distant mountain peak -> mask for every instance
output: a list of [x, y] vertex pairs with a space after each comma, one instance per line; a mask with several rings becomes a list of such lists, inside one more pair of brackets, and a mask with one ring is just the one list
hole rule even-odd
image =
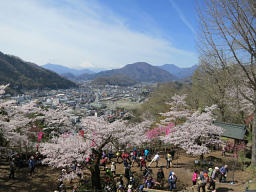
[[42, 67], [46, 69], [50, 70], [60, 75], [67, 74], [69, 73], [75, 75], [73, 76], [78, 76], [85, 73], [89, 74], [93, 74], [94, 72], [92, 70], [88, 69], [74, 69], [67, 67], [61, 65], [48, 63], [48, 64], [43, 65]]
[[196, 69], [197, 69], [198, 65], [194, 65], [190, 67], [188, 67], [182, 68], [177, 66], [173, 64], [165, 64], [161, 66], [157, 66], [160, 68], [166, 71], [175, 76], [179, 79], [183, 79], [186, 78], [191, 77]]
[[105, 77], [111, 77], [115, 76], [124, 77], [126, 76], [131, 79], [137, 82], [167, 82], [175, 80], [176, 78], [172, 75], [166, 71], [159, 68], [155, 66], [150, 65], [149, 63], [143, 62], [135, 62], [137, 63], [128, 64], [123, 67], [119, 69], [114, 69], [100, 72], [100, 73], [89, 75], [84, 75], [80, 76], [80, 79], [93, 79]]

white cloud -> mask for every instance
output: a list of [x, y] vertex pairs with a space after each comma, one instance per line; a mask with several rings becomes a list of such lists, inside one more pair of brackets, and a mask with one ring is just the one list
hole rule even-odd
[[175, 48], [169, 41], [162, 38], [129, 29], [126, 25], [124, 19], [115, 14], [109, 9], [93, 1], [68, 0], [60, 2], [61, 1], [39, 0], [35, 1], [31, 0], [14, 0], [10, 1], [0, 1], [1, 12], [0, 13], [0, 29], [1, 33], [0, 38], [0, 51], [18, 56], [26, 60], [34, 62], [41, 65], [50, 62], [76, 68], [81, 67], [93, 67], [116, 68], [128, 63], [132, 63], [138, 61], [145, 61], [157, 65], [168, 63], [174, 63], [183, 66], [193, 64], [197, 62], [197, 58], [194, 53]]
[[182, 21], [191, 31], [192, 32], [195, 34], [196, 33], [194, 28], [193, 27], [184, 15], [180, 8], [178, 7], [174, 1], [175, 0], [169, 0], [172, 6], [177, 12], [179, 16]]

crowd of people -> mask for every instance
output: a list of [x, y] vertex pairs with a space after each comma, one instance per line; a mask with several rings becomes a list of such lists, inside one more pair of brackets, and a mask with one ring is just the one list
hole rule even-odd
[[28, 168], [28, 175], [32, 177], [34, 173], [35, 169], [35, 167], [41, 163], [42, 156], [37, 152], [36, 153], [30, 156], [29, 160], [25, 160], [27, 159], [24, 155], [20, 154], [13, 154], [10, 156], [9, 167], [9, 179], [15, 179], [15, 174], [16, 170], [21, 168], [26, 167]]
[[[197, 185], [197, 191], [200, 192], [201, 188], [203, 192], [207, 191], [206, 190], [206, 186], [207, 188], [207, 189], [212, 191], [215, 192], [216, 190], [216, 180], [219, 179], [219, 182], [226, 182], [226, 179], [228, 170], [228, 166], [226, 165], [225, 165], [220, 168], [219, 167], [211, 168], [207, 169], [209, 170], [203, 170], [199, 172], [198, 170], [195, 170], [193, 174], [192, 183], [194, 186]], [[208, 188], [207, 186], [208, 183]]]
[[[154, 188], [163, 189], [165, 182], [165, 177], [163, 167], [159, 167], [160, 154], [157, 153], [151, 158], [152, 155], [148, 149], [142, 150], [138, 150], [137, 151], [135, 147], [130, 153], [124, 151], [122, 152], [118, 151], [115, 155], [117, 160], [113, 160], [113, 154], [104, 152], [102, 156], [101, 164], [106, 172], [106, 185], [105, 190], [108, 191], [126, 192], [139, 191], [143, 191], [144, 188]], [[177, 175], [171, 170], [169, 174], [168, 180], [170, 191], [176, 189]], [[168, 169], [172, 167], [172, 161], [174, 157], [175, 152], [176, 151], [172, 150], [167, 153], [165, 158], [166, 160], [166, 168]], [[140, 179], [136, 180], [131, 170], [133, 166], [139, 167], [142, 172], [143, 180]], [[114, 178], [117, 176], [116, 171], [116, 164], [121, 164], [122, 162], [124, 169], [124, 175], [118, 176], [116, 180]], [[153, 172], [151, 168], [154, 164], [156, 168], [159, 168], [156, 175], [156, 180], [154, 178]], [[110, 163], [110, 167], [106, 166]], [[126, 182], [123, 182], [125, 178]]]
[[[152, 153], [147, 149], [143, 150], [137, 150], [135, 147], [131, 152], [117, 151], [115, 154], [111, 152], [103, 152], [100, 162], [100, 166], [102, 166], [105, 174], [104, 181], [104, 191], [115, 192], [113, 191], [123, 192], [143, 191], [144, 188], [149, 188], [166, 189], [166, 183], [168, 183], [170, 192], [174, 190], [178, 187], [176, 185], [178, 178], [175, 172], [169, 170], [168, 180], [166, 178], [163, 169], [164, 167], [168, 169], [172, 168], [175, 151], [172, 150], [164, 155], [166, 162], [166, 166], [159, 166], [160, 155], [157, 151], [156, 155]], [[226, 180], [228, 170], [228, 166], [225, 165], [220, 168], [216, 167], [201, 171], [195, 170], [193, 174], [192, 182], [193, 186], [196, 186], [198, 192], [202, 191], [206, 192], [206, 186], [208, 190], [215, 191], [216, 180], [219, 179], [219, 182], [225, 182]], [[71, 184], [73, 179], [78, 178], [79, 180], [79, 185], [81, 185], [84, 178], [83, 171], [83, 167], [90, 163], [93, 159], [88, 158], [83, 166], [74, 160], [71, 168], [63, 168], [58, 179], [57, 190], [59, 192], [65, 192], [66, 188], [64, 184], [64, 180], [67, 179]], [[28, 175], [32, 177], [36, 166], [41, 163], [41, 158], [39, 153], [37, 152], [29, 158], [29, 160], [24, 163], [28, 168]], [[18, 154], [12, 156], [10, 160], [10, 170], [9, 179], [14, 179], [16, 167], [24, 166], [21, 156]], [[139, 168], [143, 177], [135, 177], [135, 176], [131, 169], [136, 166]], [[124, 174], [117, 174], [117, 164], [122, 164], [124, 168]], [[158, 167], [156, 175], [153, 175], [152, 166]], [[73, 185], [73, 192], [78, 191], [78, 185]]]

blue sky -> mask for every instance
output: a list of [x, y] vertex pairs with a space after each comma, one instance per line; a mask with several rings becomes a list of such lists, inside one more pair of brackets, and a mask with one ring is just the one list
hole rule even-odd
[[21, 0], [14, 0], [10, 1], [0, 1], [1, 12], [0, 13], [0, 51], [21, 57], [22, 59], [42, 65], [48, 63], [58, 64], [75, 68], [118, 68], [130, 63], [140, 61], [144, 61], [154, 65], [171, 64], [175, 64], [181, 67], [191, 66], [198, 63], [196, 44], [197, 25], [195, 7], [195, 0]]

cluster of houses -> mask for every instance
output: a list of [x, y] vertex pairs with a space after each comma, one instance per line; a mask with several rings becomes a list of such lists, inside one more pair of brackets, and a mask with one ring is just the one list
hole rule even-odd
[[124, 87], [109, 85], [98, 85], [92, 84], [88, 82], [85, 82], [78, 87], [74, 89], [61, 90], [35, 90], [27, 91], [26, 94], [18, 95], [13, 97], [8, 94], [4, 95], [5, 98], [15, 100], [18, 105], [30, 102], [33, 99], [37, 99], [43, 106], [47, 107], [54, 108], [60, 104], [64, 104], [70, 107], [72, 115], [72, 122], [77, 123], [82, 116], [100, 116], [104, 115], [111, 121], [116, 119], [123, 118], [128, 111], [123, 107], [117, 104], [119, 101], [128, 103], [137, 104], [141, 103], [147, 99], [155, 84], [145, 83], [138, 84], [130, 87]]

